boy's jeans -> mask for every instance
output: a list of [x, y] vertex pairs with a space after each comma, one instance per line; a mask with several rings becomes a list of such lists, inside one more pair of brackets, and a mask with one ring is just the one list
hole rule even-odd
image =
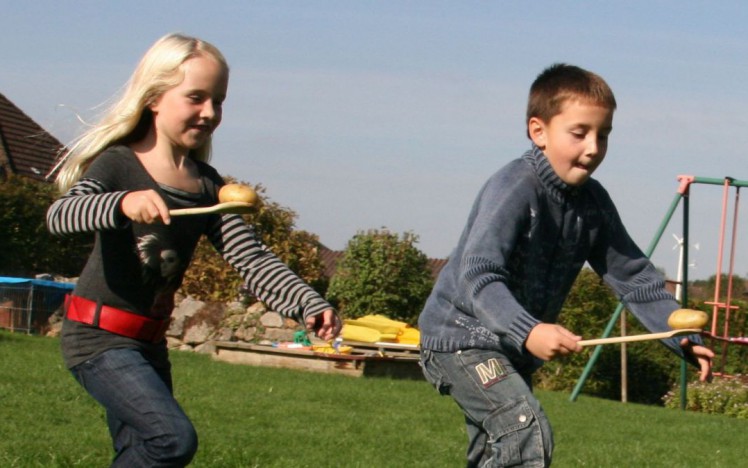
[[172, 395], [170, 368], [157, 369], [137, 349], [112, 349], [74, 367], [71, 371], [76, 379], [106, 410], [106, 415], [116, 454], [112, 466], [133, 467], [184, 467], [190, 462], [197, 449], [197, 436], [192, 424]]
[[532, 394], [528, 376], [524, 377], [517, 372], [506, 357], [497, 351], [476, 349], [470, 349], [449, 353], [421, 350], [421, 362], [425, 377], [443, 395], [450, 394], [464, 412], [469, 441], [467, 451], [468, 467], [500, 467], [511, 466], [542, 467], [550, 465], [553, 448], [553, 438], [550, 425], [538, 401]]

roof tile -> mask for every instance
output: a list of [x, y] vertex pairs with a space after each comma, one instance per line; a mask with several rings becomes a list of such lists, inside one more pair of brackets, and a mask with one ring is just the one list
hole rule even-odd
[[0, 92], [0, 165], [5, 171], [37, 180], [44, 181], [47, 174], [51, 169], [57, 157], [65, 146], [45, 130], [2, 94]]

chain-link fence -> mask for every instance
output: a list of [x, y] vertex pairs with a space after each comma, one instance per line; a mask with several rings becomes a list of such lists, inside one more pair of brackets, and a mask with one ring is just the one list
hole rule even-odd
[[73, 289], [73, 284], [42, 280], [17, 278], [0, 277], [0, 329], [7, 329], [14, 332], [35, 333], [42, 333], [48, 322], [49, 317], [63, 305], [65, 295]]

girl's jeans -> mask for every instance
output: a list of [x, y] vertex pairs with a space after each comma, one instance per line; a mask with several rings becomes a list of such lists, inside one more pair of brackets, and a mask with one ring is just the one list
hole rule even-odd
[[74, 367], [71, 371], [76, 379], [106, 410], [107, 419], [116, 454], [112, 466], [131, 467], [184, 467], [191, 461], [197, 449], [197, 436], [192, 424], [172, 395], [171, 373], [169, 367], [157, 369], [137, 349], [112, 349]]
[[529, 376], [520, 375], [506, 357], [497, 351], [476, 349], [469, 349], [450, 353], [444, 353], [427, 350], [421, 350], [421, 362], [425, 377], [443, 395], [449, 394], [464, 411], [468, 437], [467, 467], [504, 467], [508, 466], [541, 467], [550, 465], [553, 448], [553, 439], [551, 427], [539, 403], [532, 393]]

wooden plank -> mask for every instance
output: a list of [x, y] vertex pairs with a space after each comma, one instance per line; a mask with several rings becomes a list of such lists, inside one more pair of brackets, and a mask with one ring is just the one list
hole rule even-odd
[[367, 351], [374, 351], [380, 355], [387, 356], [413, 357], [417, 358], [420, 354], [420, 347], [416, 345], [398, 343], [380, 342], [371, 343], [350, 341], [343, 341], [344, 345], [352, 346], [354, 350]]
[[296, 369], [317, 372], [346, 375], [354, 377], [385, 377], [415, 379], [423, 379], [416, 355], [404, 356], [381, 356], [371, 350], [356, 352], [355, 348], [351, 354], [333, 354], [319, 353], [305, 349], [279, 348], [271, 346], [236, 342], [225, 342], [215, 341], [210, 343], [214, 350], [213, 358], [231, 363], [280, 368]]
[[357, 361], [353, 360], [345, 361], [325, 360], [317, 358], [313, 355], [267, 353], [249, 350], [235, 349], [217, 347], [214, 357], [219, 360], [237, 364], [244, 364], [267, 367], [297, 369], [334, 374], [341, 374], [359, 377], [363, 374], [363, 361]]

